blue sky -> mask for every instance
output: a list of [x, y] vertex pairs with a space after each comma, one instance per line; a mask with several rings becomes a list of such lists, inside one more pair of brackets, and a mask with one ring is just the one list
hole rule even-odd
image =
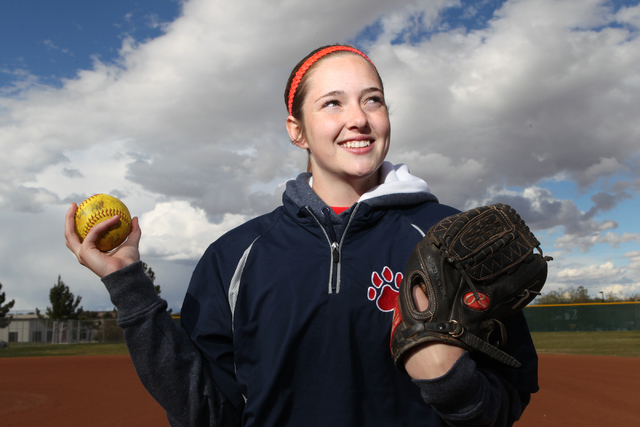
[[94, 56], [106, 62], [117, 60], [123, 38], [128, 36], [140, 41], [159, 36], [162, 32], [162, 23], [172, 21], [180, 12], [180, 2], [176, 0], [156, 0], [95, 2], [60, 0], [55, 2], [38, 0], [4, 1], [0, 7], [0, 38], [4, 40], [0, 63], [0, 87], [5, 87], [19, 77], [12, 73], [23, 69], [38, 77], [42, 83], [58, 86], [62, 78], [75, 78], [78, 69], [91, 69]]
[[179, 309], [191, 271], [206, 246], [222, 233], [256, 215], [271, 210], [279, 203], [284, 183], [304, 167], [306, 155], [290, 146], [284, 128], [285, 113], [281, 94], [291, 67], [316, 46], [347, 41], [367, 50], [381, 72], [391, 107], [392, 145], [388, 160], [409, 164], [412, 172], [424, 178], [441, 201], [461, 209], [500, 201], [513, 204], [542, 240], [544, 251], [554, 257], [546, 290], [584, 285], [592, 296], [601, 291], [622, 295], [640, 294], [640, 227], [636, 218], [640, 203], [640, 127], [636, 124], [640, 111], [640, 8], [637, 1], [562, 0], [476, 1], [441, 0], [405, 2], [400, 6], [384, 0], [317, 3], [296, 1], [274, 4], [257, 0], [230, 2], [216, 0], [111, 2], [45, 1], [2, 2], [0, 17], [0, 147], [5, 154], [0, 161], [0, 220], [4, 225], [0, 242], [0, 283], [19, 311], [48, 305], [48, 291], [60, 274], [73, 292], [82, 296], [85, 309], [110, 309], [109, 298], [94, 275], [78, 265], [61, 240], [63, 216], [69, 204], [101, 191], [121, 197], [143, 224], [142, 258], [154, 269], [171, 308]]

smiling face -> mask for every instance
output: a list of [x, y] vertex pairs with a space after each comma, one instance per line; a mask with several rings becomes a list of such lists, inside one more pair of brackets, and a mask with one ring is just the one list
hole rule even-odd
[[297, 146], [309, 150], [315, 189], [318, 182], [327, 186], [346, 183], [365, 191], [378, 184], [378, 170], [388, 152], [390, 137], [390, 124], [381, 83], [376, 72], [370, 63], [360, 56], [352, 53], [340, 53], [322, 59], [310, 70], [306, 86], [306, 95], [302, 107], [303, 117], [300, 121], [290, 116], [287, 121], [287, 128], [292, 139]]

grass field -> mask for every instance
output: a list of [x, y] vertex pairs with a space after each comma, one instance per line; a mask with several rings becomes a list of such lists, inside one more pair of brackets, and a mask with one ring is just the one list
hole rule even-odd
[[124, 343], [97, 343], [93, 344], [50, 345], [36, 344], [13, 344], [5, 349], [0, 349], [0, 358], [7, 357], [29, 357], [52, 356], [89, 355], [127, 355], [128, 351]]
[[[531, 333], [538, 353], [543, 354], [567, 354], [613, 356], [624, 357], [640, 357], [640, 331], [627, 331], [619, 332], [545, 332]], [[8, 348], [0, 350], [0, 357], [24, 357], [78, 355], [125, 355], [129, 353], [123, 343], [106, 343], [101, 344], [49, 345], [27, 345], [13, 344]]]
[[566, 354], [611, 356], [628, 357], [640, 357], [640, 331], [608, 331], [604, 332], [545, 332], [531, 333], [538, 353], [543, 354]]

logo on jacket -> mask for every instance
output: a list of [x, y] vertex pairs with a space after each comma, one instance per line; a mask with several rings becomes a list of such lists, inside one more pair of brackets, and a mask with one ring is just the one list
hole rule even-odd
[[398, 273], [394, 274], [390, 268], [385, 266], [380, 274], [374, 271], [371, 276], [371, 281], [372, 285], [368, 289], [368, 299], [371, 301], [375, 301], [378, 309], [384, 312], [389, 312], [394, 310], [394, 309], [399, 292], [399, 286], [403, 278], [403, 273]]

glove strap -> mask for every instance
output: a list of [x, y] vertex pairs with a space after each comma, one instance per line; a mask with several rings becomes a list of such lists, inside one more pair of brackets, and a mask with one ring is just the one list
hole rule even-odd
[[423, 322], [415, 324], [408, 328], [402, 331], [403, 338], [408, 339], [417, 333], [421, 333], [427, 331], [448, 334], [457, 339], [468, 346], [485, 354], [492, 358], [512, 367], [518, 368], [522, 365], [516, 359], [476, 336], [468, 332], [464, 327], [454, 320], [447, 322]]
[[514, 368], [518, 368], [522, 365], [516, 359], [492, 345], [472, 334], [466, 331], [465, 330], [459, 338], [462, 342], [494, 359]]

